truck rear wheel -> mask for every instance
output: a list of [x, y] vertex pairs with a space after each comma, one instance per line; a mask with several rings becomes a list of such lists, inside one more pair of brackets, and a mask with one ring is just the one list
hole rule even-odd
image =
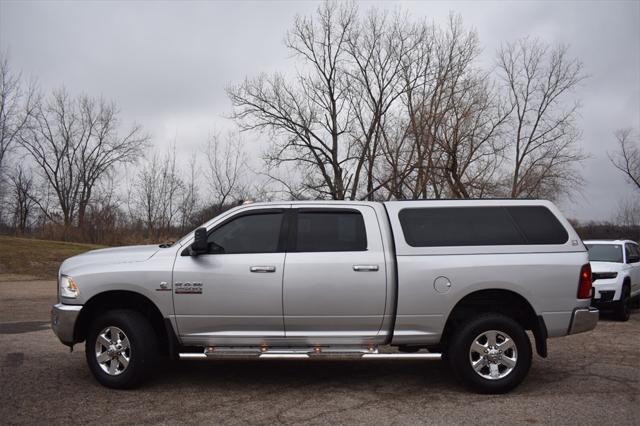
[[505, 393], [517, 386], [524, 380], [530, 368], [532, 360], [532, 352], [530, 340], [523, 327], [512, 319], [503, 315], [490, 313], [482, 315], [470, 320], [464, 324], [455, 332], [448, 346], [448, 360], [455, 375], [464, 385], [479, 393]]
[[134, 387], [142, 381], [155, 363], [157, 356], [157, 337], [148, 319], [136, 311], [128, 310], [115, 310], [106, 312], [95, 319], [90, 326], [85, 345], [85, 352], [88, 365], [95, 378], [103, 385], [111, 388], [124, 389]]

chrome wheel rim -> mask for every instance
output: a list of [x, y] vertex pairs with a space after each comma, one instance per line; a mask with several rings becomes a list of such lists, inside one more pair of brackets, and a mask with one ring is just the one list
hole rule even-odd
[[473, 341], [469, 350], [469, 360], [474, 371], [480, 376], [486, 379], [493, 380], [499, 380], [509, 375], [516, 366], [518, 354], [516, 345], [512, 338], [506, 333], [496, 330], [488, 330], [478, 335]]
[[109, 375], [116, 376], [123, 373], [128, 367], [131, 357], [131, 351], [129, 339], [126, 335], [120, 328], [114, 326], [110, 326], [103, 329], [98, 335], [95, 346], [95, 354], [98, 364], [103, 371]]

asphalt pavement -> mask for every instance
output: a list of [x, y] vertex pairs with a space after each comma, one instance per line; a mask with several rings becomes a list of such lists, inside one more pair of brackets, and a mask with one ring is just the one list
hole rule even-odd
[[593, 332], [549, 340], [549, 356], [546, 360], [535, 356], [531, 371], [523, 384], [507, 395], [489, 396], [470, 393], [456, 382], [444, 363], [438, 361], [350, 360], [341, 359], [280, 361], [270, 360], [196, 361], [164, 362], [150, 382], [135, 390], [119, 391], [104, 388], [93, 379], [85, 364], [83, 345], [77, 345], [73, 354], [59, 342], [49, 327], [49, 308], [55, 301], [56, 287], [53, 281], [7, 281], [0, 285], [0, 424], [34, 423], [167, 424], [517, 424], [640, 424], [640, 311], [634, 310], [630, 322], [620, 323], [604, 317]]

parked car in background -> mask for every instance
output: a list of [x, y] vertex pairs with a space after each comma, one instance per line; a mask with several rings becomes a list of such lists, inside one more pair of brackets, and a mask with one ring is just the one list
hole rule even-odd
[[627, 321], [630, 316], [631, 301], [640, 297], [640, 247], [636, 242], [628, 240], [589, 240], [584, 242], [589, 252], [589, 257], [592, 270], [592, 278], [594, 290], [593, 305], [604, 309], [613, 309], [616, 320]]

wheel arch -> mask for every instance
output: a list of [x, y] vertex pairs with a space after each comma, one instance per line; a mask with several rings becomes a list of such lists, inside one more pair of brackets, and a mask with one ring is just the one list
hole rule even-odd
[[622, 282], [620, 286], [620, 295], [619, 300], [622, 300], [622, 298], [624, 291], [625, 287], [627, 287], [630, 295], [631, 295], [632, 290], [631, 279], [630, 275], [626, 274], [623, 278]]
[[476, 290], [462, 297], [452, 308], [446, 321], [442, 336], [442, 341], [445, 345], [459, 324], [473, 315], [489, 312], [501, 313], [514, 319], [526, 330], [531, 330], [535, 338], [536, 351], [542, 357], [547, 357], [547, 346], [546, 341], [548, 336], [546, 325], [542, 316], [538, 315], [530, 302], [522, 295], [512, 290], [497, 288]]
[[164, 354], [173, 355], [177, 340], [171, 324], [164, 318], [159, 309], [154, 302], [144, 295], [133, 291], [125, 290], [109, 290], [92, 296], [83, 306], [75, 323], [74, 330], [74, 343], [85, 341], [91, 322], [98, 316], [108, 311], [118, 309], [129, 309], [140, 313], [149, 320], [158, 338], [159, 346]]

